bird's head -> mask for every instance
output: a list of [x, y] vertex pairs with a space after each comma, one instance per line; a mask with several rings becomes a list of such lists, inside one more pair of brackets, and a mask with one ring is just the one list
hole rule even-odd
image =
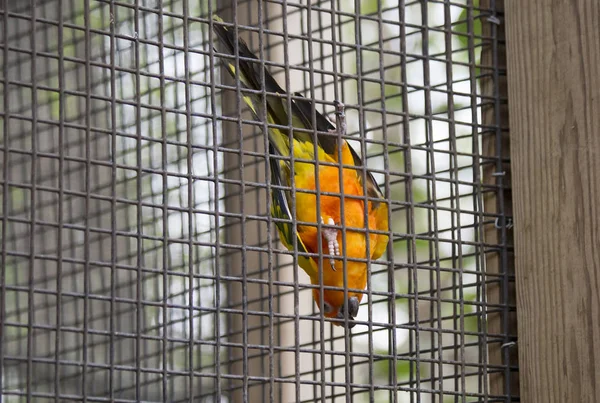
[[353, 328], [356, 324], [354, 320], [358, 313], [360, 302], [362, 298], [362, 293], [348, 292], [348, 297], [346, 301], [344, 298], [344, 292], [335, 290], [324, 290], [323, 301], [323, 307], [320, 303], [320, 291], [314, 288], [313, 293], [314, 299], [326, 318], [336, 318], [342, 320], [333, 322], [335, 326], [346, 326], [345, 319], [347, 316], [348, 320], [348, 327], [349, 329]]

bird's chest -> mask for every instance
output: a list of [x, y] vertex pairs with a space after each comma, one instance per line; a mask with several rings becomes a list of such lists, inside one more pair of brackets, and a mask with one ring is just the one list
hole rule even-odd
[[[362, 191], [354, 170], [343, 170], [342, 178], [344, 198], [340, 198], [340, 172], [337, 168], [324, 166], [320, 168], [318, 181], [314, 174], [314, 168], [312, 175], [304, 175], [296, 181], [296, 217], [298, 221], [303, 222], [316, 223], [320, 221], [327, 223], [331, 218], [336, 225], [343, 226], [348, 229], [355, 228], [364, 228], [364, 202], [351, 196], [362, 196]], [[301, 237], [306, 246], [315, 253], [318, 249], [318, 242], [324, 242], [318, 235], [316, 226], [310, 225], [300, 225], [298, 229]], [[341, 231], [339, 231], [338, 242], [342, 245]], [[315, 189], [319, 189], [318, 196]], [[349, 249], [353, 249], [349, 244]]]

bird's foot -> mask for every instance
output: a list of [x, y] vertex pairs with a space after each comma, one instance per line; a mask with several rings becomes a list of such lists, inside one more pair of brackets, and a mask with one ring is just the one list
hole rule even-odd
[[335, 112], [336, 130], [330, 130], [330, 133], [338, 134], [340, 136], [345, 136], [347, 127], [346, 122], [345, 112], [345, 108], [344, 104], [338, 101], [334, 101], [335, 108]]
[[[339, 244], [337, 240], [337, 230], [333, 228], [322, 228], [321, 232], [323, 237], [327, 241], [328, 247], [328, 254], [335, 256], [340, 256], [340, 249]], [[335, 225], [334, 220], [330, 217], [326, 224], [321, 216], [321, 224]], [[332, 270], [336, 271], [335, 266], [335, 259], [332, 257], [330, 257], [330, 263]]]

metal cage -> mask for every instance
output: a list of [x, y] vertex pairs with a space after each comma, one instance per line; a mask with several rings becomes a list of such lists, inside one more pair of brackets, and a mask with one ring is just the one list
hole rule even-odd
[[[269, 1], [157, 0], [1, 0], [0, 150], [2, 195], [0, 384], [4, 401], [165, 402], [518, 402], [514, 289], [502, 2], [498, 0], [273, 0]], [[330, 115], [334, 99], [346, 103], [349, 139], [381, 186], [390, 208], [390, 242], [385, 256], [370, 265], [367, 290], [354, 329], [335, 328], [314, 306], [309, 278], [293, 264], [298, 254], [281, 246], [269, 208], [268, 157], [262, 123], [254, 120], [241, 100], [236, 81], [224, 74], [214, 50], [210, 18], [214, 12], [232, 24], [283, 88], [316, 101], [318, 110]]]

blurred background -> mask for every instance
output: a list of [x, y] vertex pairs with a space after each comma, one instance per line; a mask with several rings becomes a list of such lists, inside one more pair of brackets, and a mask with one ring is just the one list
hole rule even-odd
[[[506, 139], [504, 46], [501, 8], [494, 1], [306, 0], [291, 1], [113, 0], [2, 1], [2, 96], [0, 111], [2, 178], [2, 342], [0, 347], [2, 398], [7, 401], [290, 402], [294, 401], [419, 402], [516, 402], [516, 356], [505, 348], [515, 337], [510, 196]], [[209, 20], [212, 12], [237, 25], [240, 33], [282, 86], [317, 101], [317, 110], [330, 114], [333, 99], [344, 101], [353, 147], [364, 157], [390, 204], [391, 241], [387, 253], [371, 266], [368, 288], [357, 319], [365, 322], [348, 331], [321, 320], [304, 272], [295, 268], [291, 254], [279, 243], [267, 209], [265, 138], [260, 126], [237, 100], [235, 85], [214, 56]]]

